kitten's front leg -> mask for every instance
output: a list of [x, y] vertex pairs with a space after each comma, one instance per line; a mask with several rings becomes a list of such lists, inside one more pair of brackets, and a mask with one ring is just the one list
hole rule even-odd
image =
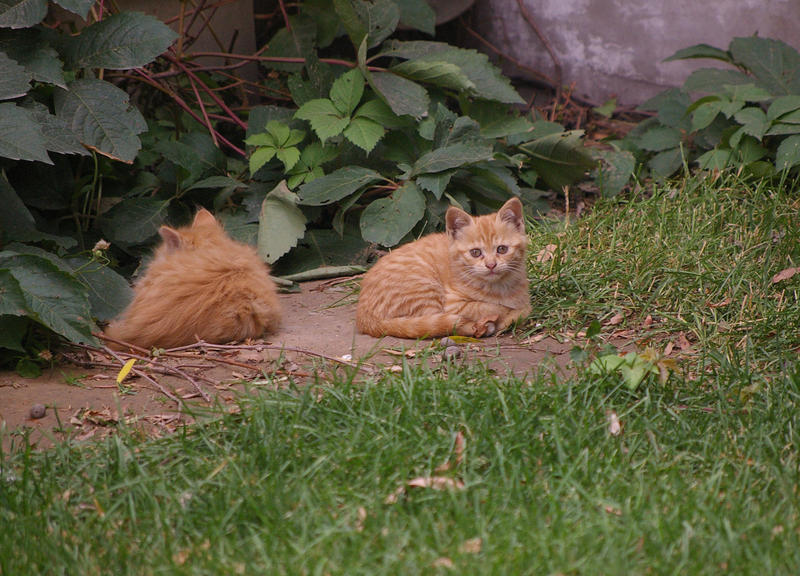
[[501, 314], [499, 320], [498, 331], [503, 330], [518, 320], [527, 317], [530, 313], [532, 308], [531, 308], [530, 304], [526, 304], [520, 308], [505, 308]]

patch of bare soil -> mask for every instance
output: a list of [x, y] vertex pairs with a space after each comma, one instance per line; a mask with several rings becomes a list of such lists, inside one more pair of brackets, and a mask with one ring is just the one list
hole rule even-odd
[[[0, 372], [0, 425], [3, 450], [9, 450], [24, 434], [43, 447], [64, 436], [80, 439], [98, 438], [113, 432], [121, 421], [152, 437], [172, 432], [175, 428], [202, 415], [203, 408], [219, 403], [236, 410], [234, 401], [238, 394], [289, 384], [312, 382], [315, 375], [324, 378], [336, 370], [356, 370], [365, 377], [383, 370], [401, 371], [403, 362], [414, 362], [423, 357], [433, 364], [443, 362], [444, 349], [439, 342], [406, 340], [389, 337], [378, 339], [355, 332], [355, 298], [348, 279], [303, 284], [301, 293], [281, 294], [285, 319], [280, 332], [268, 341], [234, 346], [195, 345], [148, 359], [144, 353], [120, 386], [116, 380], [123, 363], [132, 356], [75, 348], [65, 351], [61, 360], [37, 379], [24, 379], [12, 372]], [[565, 370], [572, 343], [541, 336], [524, 339], [505, 334], [472, 342], [458, 342], [457, 362], [484, 362], [497, 371], [523, 375], [539, 369]], [[46, 409], [43, 417], [36, 413], [40, 409], [42, 404]]]

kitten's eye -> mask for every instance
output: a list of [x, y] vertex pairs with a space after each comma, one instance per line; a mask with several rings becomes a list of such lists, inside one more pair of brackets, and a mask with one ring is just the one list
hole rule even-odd
[[476, 258], [480, 257], [482, 253], [481, 249], [477, 248], [474, 248], [470, 250], [470, 255], [475, 258]]
[[504, 254], [508, 252], [508, 246], [504, 245], [498, 245], [496, 249], [496, 252], [499, 254]]

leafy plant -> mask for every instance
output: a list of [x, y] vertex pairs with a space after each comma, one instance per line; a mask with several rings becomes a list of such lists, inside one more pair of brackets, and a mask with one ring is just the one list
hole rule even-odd
[[[664, 177], [673, 174], [685, 164], [695, 163], [702, 169], [740, 168], [746, 174], [760, 177], [773, 175], [796, 168], [800, 163], [800, 54], [792, 47], [779, 40], [755, 37], [734, 38], [726, 51], [703, 43], [680, 50], [666, 60], [699, 59], [714, 59], [730, 65], [733, 69], [703, 68], [691, 73], [681, 89], [668, 89], [642, 105], [642, 109], [655, 111], [657, 116], [640, 124], [626, 139], [624, 146], [633, 149], [653, 174]], [[694, 94], [704, 94], [697, 99]]]

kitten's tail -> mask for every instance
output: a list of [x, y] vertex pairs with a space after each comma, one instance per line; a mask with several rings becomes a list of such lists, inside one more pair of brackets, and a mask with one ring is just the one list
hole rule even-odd
[[[461, 334], [466, 327], [460, 326], [461, 321], [458, 315], [442, 313], [416, 317], [402, 317], [382, 319], [361, 316], [357, 316], [357, 327], [359, 331], [375, 337], [390, 336], [415, 339], [436, 337], [449, 335], [455, 333]], [[469, 328], [469, 335], [472, 335], [472, 328]]]

